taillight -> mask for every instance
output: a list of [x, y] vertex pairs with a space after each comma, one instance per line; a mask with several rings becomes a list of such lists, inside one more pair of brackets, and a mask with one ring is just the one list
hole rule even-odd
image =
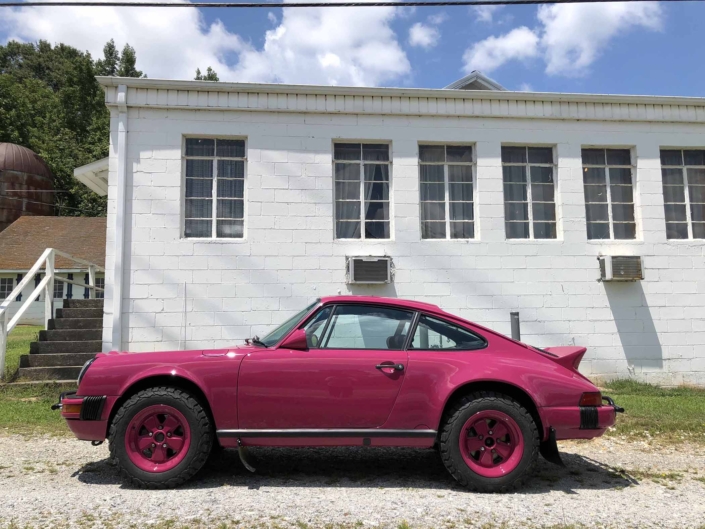
[[581, 395], [579, 406], [592, 406], [594, 407], [601, 406], [602, 402], [602, 396], [600, 392], [586, 392]]

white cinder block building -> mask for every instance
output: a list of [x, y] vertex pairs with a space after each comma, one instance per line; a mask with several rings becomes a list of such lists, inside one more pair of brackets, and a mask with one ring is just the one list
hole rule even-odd
[[[442, 90], [237, 84], [143, 79], [100, 78], [111, 114], [106, 308], [103, 348], [141, 351], [227, 346], [270, 328], [318, 296], [349, 293], [392, 296], [427, 301], [504, 333], [510, 333], [510, 311], [520, 312], [523, 341], [539, 346], [579, 344], [589, 348], [581, 369], [590, 376], [632, 376], [655, 383], [705, 383], [705, 99], [695, 98], [508, 92], [475, 74]], [[381, 285], [349, 284], [345, 259], [353, 256], [389, 256], [393, 264], [393, 280]], [[600, 282], [599, 256], [641, 256], [644, 279], [627, 282]]]

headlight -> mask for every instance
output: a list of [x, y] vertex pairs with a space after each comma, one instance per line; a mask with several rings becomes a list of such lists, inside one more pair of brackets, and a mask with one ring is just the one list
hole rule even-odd
[[77, 386], [80, 385], [82, 379], [85, 374], [90, 366], [96, 359], [95, 357], [86, 362], [81, 369], [77, 380]]

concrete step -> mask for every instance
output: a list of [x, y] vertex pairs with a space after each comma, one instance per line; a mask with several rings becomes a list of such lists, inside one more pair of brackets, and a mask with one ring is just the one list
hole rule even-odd
[[102, 329], [103, 323], [103, 318], [60, 318], [58, 319], [50, 319], [48, 323], [48, 329], [51, 330], [74, 329]]
[[60, 309], [56, 309], [56, 319], [69, 318], [103, 318], [103, 308], [62, 308]]
[[70, 341], [98, 341], [102, 339], [102, 329], [62, 329], [60, 330], [55, 330], [39, 331], [39, 342], [45, 342]]
[[97, 353], [102, 351], [102, 341], [96, 340], [94, 341], [64, 341], [34, 342], [30, 344], [30, 354], [53, 354], [76, 353]]
[[98, 309], [103, 309], [104, 303], [103, 299], [80, 299], [65, 299], [63, 303], [64, 308], [89, 309], [89, 308]]
[[58, 367], [67, 366], [72, 367], [81, 366], [89, 360], [95, 357], [95, 353], [67, 353], [63, 354], [38, 354], [22, 355], [20, 358], [20, 368], [47, 367]]
[[60, 366], [58, 367], [21, 367], [18, 374], [20, 380], [52, 381], [57, 380], [76, 380], [80, 372], [81, 366]]

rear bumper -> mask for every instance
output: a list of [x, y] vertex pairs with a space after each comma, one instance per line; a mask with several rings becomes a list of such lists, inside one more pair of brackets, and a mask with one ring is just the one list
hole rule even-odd
[[99, 396], [77, 396], [75, 391], [61, 393], [58, 404], [52, 405], [52, 409], [59, 409], [69, 428], [78, 439], [89, 441], [103, 441], [106, 437], [109, 413], [117, 397]]
[[544, 440], [548, 438], [550, 429], [555, 429], [557, 440], [576, 439], [589, 439], [601, 436], [607, 429], [615, 424], [617, 413], [624, 410], [616, 405], [610, 398], [607, 405], [595, 407], [545, 407], [540, 409], [544, 428]]

